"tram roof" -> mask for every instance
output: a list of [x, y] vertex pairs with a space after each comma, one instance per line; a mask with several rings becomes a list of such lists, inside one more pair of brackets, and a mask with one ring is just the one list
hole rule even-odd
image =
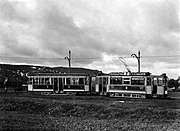
[[88, 74], [82, 73], [29, 73], [28, 76], [88, 76]]

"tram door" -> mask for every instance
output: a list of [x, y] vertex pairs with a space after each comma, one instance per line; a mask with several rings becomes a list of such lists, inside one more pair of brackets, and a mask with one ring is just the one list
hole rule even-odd
[[99, 81], [99, 93], [101, 96], [103, 92], [103, 88], [102, 85], [103, 87], [102, 82], [102, 78], [100, 76]]
[[158, 78], [153, 78], [153, 86], [152, 84], [153, 88], [152, 94], [157, 94], [157, 90], [158, 82]]
[[61, 78], [59, 78], [58, 84], [59, 90], [57, 91], [62, 92], [63, 90], [63, 79]]
[[102, 84], [103, 82], [103, 94], [106, 95], [107, 91], [108, 78], [106, 77], [104, 77], [103, 80]]
[[149, 77], [147, 77], [146, 80], [146, 98], [148, 98], [152, 97], [153, 86], [152, 85], [152, 79]]
[[108, 81], [107, 77], [102, 77], [100, 78], [99, 79], [99, 94], [102, 95], [106, 95], [107, 91], [107, 81]]
[[58, 79], [56, 78], [54, 78], [54, 92], [57, 93], [58, 91]]

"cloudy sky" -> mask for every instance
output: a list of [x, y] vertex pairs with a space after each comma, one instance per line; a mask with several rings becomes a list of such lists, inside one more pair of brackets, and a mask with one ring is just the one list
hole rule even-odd
[[141, 51], [141, 71], [148, 71], [153, 73], [151, 74], [161, 74], [165, 72], [171, 78], [177, 78], [180, 74], [180, 5], [179, 0], [0, 0], [0, 63], [34, 64], [53, 66], [68, 66], [68, 62], [63, 58], [68, 55], [68, 50], [71, 50], [72, 54], [72, 66], [77, 67], [82, 67], [101, 70], [106, 73], [114, 71], [119, 72], [126, 71], [126, 69], [118, 57], [126, 57], [125, 60], [131, 71], [137, 71], [137, 60], [130, 55], [139, 51]]

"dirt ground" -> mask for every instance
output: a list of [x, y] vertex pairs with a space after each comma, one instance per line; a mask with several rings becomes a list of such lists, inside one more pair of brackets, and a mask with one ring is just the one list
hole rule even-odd
[[112, 98], [100, 96], [80, 96], [68, 95], [70, 96], [62, 95], [43, 95], [35, 93], [21, 92], [7, 92], [9, 93], [0, 92], [0, 130], [46, 130], [77, 131], [82, 130], [87, 131], [91, 130], [98, 131], [104, 130], [109, 131], [134, 130], [157, 131], [166, 130], [173, 131], [180, 130], [180, 100], [178, 96], [180, 93], [171, 94], [172, 98], [170, 99], [141, 99], [119, 98]]

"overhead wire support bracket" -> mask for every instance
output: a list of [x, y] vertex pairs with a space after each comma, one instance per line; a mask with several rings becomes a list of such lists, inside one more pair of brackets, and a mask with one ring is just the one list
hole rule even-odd
[[64, 59], [68, 60], [69, 66], [69, 72], [71, 75], [71, 51], [69, 49], [69, 56], [67, 58], [67, 55]]
[[138, 51], [138, 56], [135, 54], [131, 54], [131, 56], [136, 58], [138, 61], [138, 72], [140, 72], [140, 51]]

